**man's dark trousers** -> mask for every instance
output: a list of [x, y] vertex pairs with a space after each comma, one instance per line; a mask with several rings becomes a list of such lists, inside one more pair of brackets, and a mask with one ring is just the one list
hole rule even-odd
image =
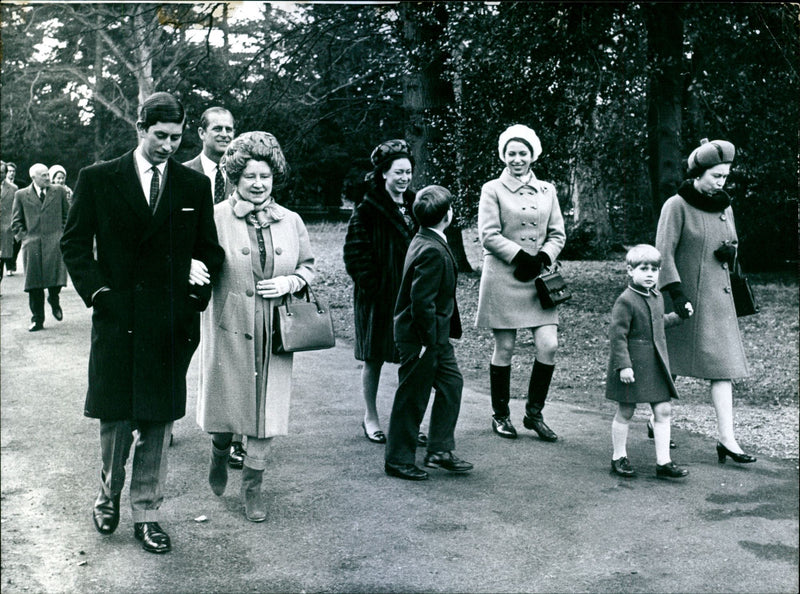
[[451, 451], [455, 449], [454, 433], [460, 409], [463, 378], [459, 370], [452, 343], [448, 342], [427, 348], [421, 359], [417, 357], [422, 345], [411, 343], [397, 343], [401, 356], [401, 364], [399, 370], [399, 383], [394, 400], [387, 440], [385, 461], [395, 464], [415, 464], [416, 446], [419, 428], [429, 401], [432, 387], [436, 391], [430, 419], [428, 452]]

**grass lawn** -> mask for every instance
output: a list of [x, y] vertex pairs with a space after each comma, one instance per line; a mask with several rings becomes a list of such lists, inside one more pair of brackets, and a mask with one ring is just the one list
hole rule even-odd
[[[610, 403], [604, 399], [604, 383], [608, 352], [607, 328], [612, 304], [627, 283], [624, 265], [619, 261], [563, 261], [562, 272], [573, 294], [573, 299], [559, 307], [559, 350], [551, 395], [552, 399], [589, 407], [607, 409]], [[798, 407], [798, 332], [799, 306], [797, 277], [793, 273], [750, 274], [761, 309], [759, 314], [739, 319], [751, 371], [750, 376], [735, 383], [734, 392], [737, 404], [763, 408], [778, 406]], [[331, 306], [338, 342], [353, 343], [352, 282], [344, 268], [341, 254], [347, 223], [332, 223], [309, 223], [308, 228], [317, 263], [318, 275], [314, 290]], [[490, 330], [474, 328], [481, 260], [481, 250], [475, 228], [463, 231], [465, 250], [476, 273], [460, 275], [457, 296], [464, 326], [464, 337], [455, 343], [457, 357], [466, 383], [489, 392], [488, 368], [493, 346]], [[523, 331], [519, 333], [512, 371], [512, 395], [524, 398], [535, 351], [531, 333]], [[677, 378], [681, 403], [709, 403], [707, 383], [689, 378]]]

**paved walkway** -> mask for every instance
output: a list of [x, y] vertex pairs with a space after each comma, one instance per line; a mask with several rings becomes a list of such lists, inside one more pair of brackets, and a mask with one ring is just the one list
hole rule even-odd
[[[176, 424], [162, 524], [172, 536], [174, 551], [161, 557], [143, 552], [133, 536], [126, 486], [119, 530], [105, 539], [93, 530], [90, 518], [99, 458], [98, 423], [82, 417], [91, 316], [70, 286], [63, 293], [64, 322], [46, 319], [44, 332], [27, 333], [29, 313], [20, 275], [2, 281], [0, 304], [2, 375], [2, 592], [782, 592], [798, 592], [798, 470], [794, 463], [761, 457], [755, 465], [717, 464], [713, 439], [677, 431], [675, 459], [692, 472], [683, 483], [659, 481], [654, 477], [654, 452], [641, 418], [632, 427], [628, 451], [641, 476], [629, 482], [610, 476], [610, 415], [555, 403], [546, 408], [548, 423], [561, 435], [558, 444], [544, 443], [520, 427], [524, 402], [512, 400], [512, 417], [523, 434], [516, 442], [498, 439], [489, 429], [488, 394], [466, 388], [457, 433], [457, 454], [476, 465], [465, 477], [434, 470], [429, 481], [416, 484], [385, 476], [382, 467], [383, 449], [362, 437], [359, 369], [349, 345], [297, 356], [290, 435], [276, 440], [264, 487], [271, 515], [263, 525], [244, 520], [238, 496], [239, 476], [235, 470], [224, 497], [215, 498], [206, 482], [209, 440], [195, 424], [193, 392], [187, 416]], [[396, 379], [396, 366], [385, 367], [379, 403], [385, 429]], [[196, 385], [196, 367], [191, 367], [189, 385]]]

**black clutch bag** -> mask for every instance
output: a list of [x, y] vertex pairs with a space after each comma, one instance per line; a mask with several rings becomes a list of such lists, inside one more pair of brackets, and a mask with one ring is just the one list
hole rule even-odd
[[273, 324], [272, 350], [273, 354], [280, 354], [332, 348], [335, 344], [335, 338], [331, 314], [327, 307], [315, 297], [309, 285], [305, 291], [305, 299], [295, 299], [290, 295], [284, 295], [281, 304], [274, 307]]
[[571, 299], [572, 295], [567, 286], [558, 268], [554, 265], [538, 276], [535, 280], [535, 285], [538, 297], [543, 308], [548, 309], [553, 308], [559, 304]]
[[760, 308], [757, 303], [751, 286], [749, 280], [742, 270], [737, 260], [734, 260], [734, 265], [730, 271], [730, 276], [731, 290], [734, 302], [737, 317], [742, 317], [758, 313]]

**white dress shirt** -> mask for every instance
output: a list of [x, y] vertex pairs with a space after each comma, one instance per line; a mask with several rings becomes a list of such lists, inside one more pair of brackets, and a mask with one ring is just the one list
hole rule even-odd
[[[215, 187], [216, 175], [218, 168], [218, 164], [213, 161], [201, 152], [200, 157], [201, 164], [203, 171], [208, 178], [211, 182], [212, 192]], [[224, 178], [224, 171], [223, 174], [223, 180]]]
[[[153, 172], [153, 164], [146, 159], [141, 150], [140, 146], [134, 152], [134, 158], [143, 194], [147, 203], [149, 204], [150, 188]], [[159, 172], [159, 179], [160, 187], [163, 186], [164, 177], [166, 168], [166, 161], [156, 166]]]

